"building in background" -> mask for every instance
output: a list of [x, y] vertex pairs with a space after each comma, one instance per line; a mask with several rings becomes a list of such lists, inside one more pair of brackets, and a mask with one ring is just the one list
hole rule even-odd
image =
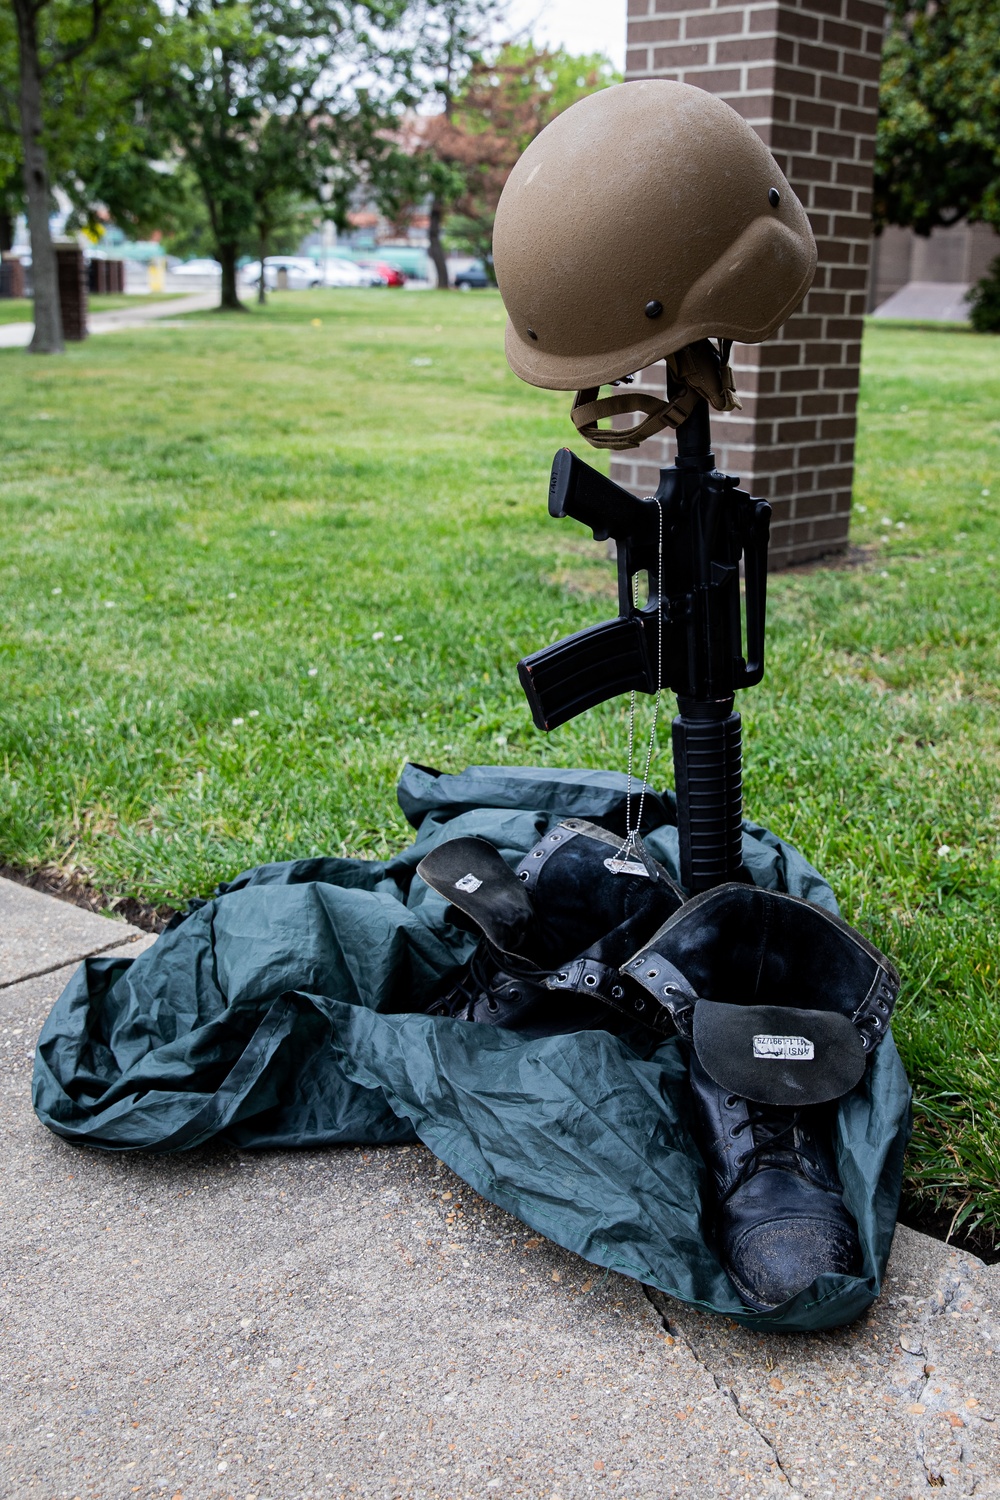
[[918, 236], [911, 230], [890, 226], [873, 240], [868, 303], [868, 310], [878, 317], [922, 319], [932, 321], [962, 321], [968, 318], [966, 296], [971, 286], [981, 279], [1000, 252], [1000, 237], [990, 225], [961, 223], [945, 228], [936, 228], [929, 237]]

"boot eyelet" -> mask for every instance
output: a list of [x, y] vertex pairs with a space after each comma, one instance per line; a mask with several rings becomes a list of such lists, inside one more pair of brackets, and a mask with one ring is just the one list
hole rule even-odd
[[596, 986], [598, 982], [596, 977], [592, 974], [584, 975], [584, 982], [588, 987], [592, 987]]
[[646, 977], [649, 978], [653, 978], [657, 977], [659, 971], [655, 969], [648, 969]]
[[521, 997], [520, 992], [516, 990], [511, 990], [509, 993], [509, 997], [511, 1001], [519, 1001]]
[[611, 994], [614, 999], [620, 999], [624, 996], [624, 991], [622, 987], [618, 985], [612, 986]]
[[740, 1096], [733, 1094], [727, 1096], [725, 1102], [725, 1106], [730, 1109], [740, 1102]]
[[496, 1013], [499, 1008], [499, 1002], [493, 997], [489, 997], [487, 1000], [487, 1009], [492, 1013]]
[[529, 877], [529, 873], [526, 869], [519, 872], [519, 877], [522, 881], [526, 881]]
[[668, 995], [681, 993], [677, 985], [672, 984], [668, 984], [663, 987], [663, 993]]
[[735, 1165], [738, 1167], [742, 1166], [748, 1158], [750, 1153], [746, 1152], [747, 1153], [742, 1153], [735, 1158]]
[[536, 850], [532, 852], [532, 857], [536, 859], [543, 857], [543, 851]]
[[645, 1000], [641, 997], [637, 997], [635, 1003], [635, 1009], [638, 1014], [645, 1010], [646, 1004]]
[[566, 982], [568, 979], [568, 972], [561, 972], [557, 974], [557, 979], [562, 982]]

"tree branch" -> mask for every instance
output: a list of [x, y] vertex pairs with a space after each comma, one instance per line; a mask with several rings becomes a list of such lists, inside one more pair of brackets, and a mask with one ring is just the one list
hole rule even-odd
[[[79, 41], [54, 52], [52, 60], [41, 72], [41, 76], [45, 78], [56, 69], [74, 61], [93, 45], [98, 36], [107, 6], [107, 0], [91, 0], [91, 25], [88, 34]], [[35, 9], [39, 9], [49, 0], [41, 0]]]

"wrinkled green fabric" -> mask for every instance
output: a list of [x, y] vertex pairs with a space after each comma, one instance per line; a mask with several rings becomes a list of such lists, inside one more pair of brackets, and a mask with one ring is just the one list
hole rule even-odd
[[[445, 920], [446, 902], [414, 874], [419, 859], [442, 839], [473, 833], [491, 841], [512, 865], [562, 817], [579, 816], [624, 828], [625, 778], [617, 773], [475, 766], [456, 776], [409, 765], [400, 780], [399, 801], [418, 836], [397, 858], [383, 862], [319, 858], [264, 866], [237, 877], [134, 960], [115, 955], [87, 959], [57, 1002], [39, 1038], [32, 1095], [40, 1120], [66, 1139], [110, 1150], [178, 1151], [218, 1137], [244, 1148], [422, 1141], [471, 1186], [556, 1242], [593, 1261], [753, 1327], [792, 1330], [838, 1326], [857, 1317], [878, 1293], [895, 1225], [909, 1116], [909, 1090], [891, 1035], [883, 1041], [859, 1086], [840, 1103], [837, 1153], [847, 1204], [857, 1220], [865, 1259], [861, 1277], [825, 1276], [773, 1314], [754, 1314], [743, 1306], [705, 1241], [700, 1210], [703, 1165], [688, 1130], [683, 1048], [672, 1040], [643, 1060], [605, 1031], [529, 1040], [516, 1033], [415, 1013], [470, 954], [474, 940]], [[831, 889], [798, 852], [755, 824], [744, 824], [744, 860], [755, 882], [837, 909]], [[676, 877], [679, 867], [672, 795], [647, 792], [645, 843]]]

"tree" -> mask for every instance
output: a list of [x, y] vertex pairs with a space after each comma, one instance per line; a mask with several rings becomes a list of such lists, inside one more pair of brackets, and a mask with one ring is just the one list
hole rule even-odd
[[1000, 225], [1000, 9], [993, 0], [895, 0], [884, 49], [876, 159], [875, 216], [878, 227], [888, 223], [910, 226], [922, 234], [965, 217]]
[[[85, 6], [66, 6], [43, 15], [53, 0], [11, 0], [16, 31], [19, 78], [15, 106], [19, 123], [24, 186], [31, 243], [35, 318], [30, 353], [59, 353], [64, 349], [56, 256], [49, 229], [51, 186], [45, 128], [44, 85], [54, 70], [68, 66], [96, 41], [103, 14], [103, 0], [92, 0]], [[40, 21], [52, 21], [46, 32], [40, 29]], [[7, 113], [11, 113], [9, 96], [5, 96]]]
[[961, 219], [985, 221], [1000, 229], [1000, 9], [994, 0], [894, 0], [883, 55], [875, 172], [874, 218], [877, 231], [889, 223], [911, 228], [923, 235]]
[[20, 211], [23, 193], [23, 171], [21, 166], [19, 140], [20, 133], [15, 104], [17, 88], [16, 50], [12, 13], [0, 8], [0, 255], [12, 249], [15, 218]]
[[493, 219], [502, 189], [513, 166], [527, 145], [558, 113], [583, 96], [618, 80], [611, 63], [599, 54], [576, 57], [561, 50], [553, 52], [528, 44], [507, 43], [494, 50], [492, 57], [473, 55], [463, 78], [447, 77], [447, 96], [443, 83], [434, 84], [434, 92], [446, 105], [435, 114], [409, 116], [399, 134], [396, 153], [383, 163], [379, 186], [381, 201], [395, 219], [404, 209], [430, 197], [429, 248], [440, 288], [449, 285], [442, 240], [444, 229], [452, 241], [472, 250], [490, 270]]
[[[266, 299], [264, 263], [277, 235], [296, 242], [306, 229], [307, 204], [317, 205], [322, 197], [330, 198], [328, 178], [336, 168], [338, 143], [343, 157], [348, 132], [344, 125], [335, 133], [332, 120], [315, 121], [299, 110], [271, 115], [261, 126], [250, 164], [249, 188], [253, 207], [254, 248], [261, 265], [257, 300], [262, 305]], [[343, 214], [335, 205], [330, 212], [343, 221]]]
[[462, 192], [455, 202], [447, 225], [448, 239], [477, 255], [492, 273], [492, 232], [498, 201], [511, 169], [528, 144], [553, 118], [579, 99], [620, 80], [611, 63], [600, 54], [575, 56], [563, 50], [540, 50], [529, 44], [505, 44], [492, 62], [477, 62], [456, 102], [452, 123], [464, 134], [467, 161]]
[[9, 236], [12, 218], [23, 205], [28, 213], [36, 317], [31, 352], [59, 352], [63, 346], [56, 261], [49, 228], [53, 186], [57, 184], [75, 196], [81, 187], [77, 162], [95, 139], [124, 150], [133, 144], [133, 63], [143, 55], [140, 42], [147, 39], [153, 0], [10, 0], [10, 6], [0, 3], [0, 241]]
[[160, 73], [146, 100], [155, 131], [186, 161], [203, 197], [222, 274], [221, 307], [239, 310], [235, 270], [240, 249], [254, 236], [264, 244], [292, 195], [320, 198], [325, 183], [372, 133], [371, 119], [396, 63], [385, 31], [400, 15], [405, 0], [218, 0], [207, 10], [199, 0], [179, 0], [163, 12], [159, 28]]
[[502, 0], [424, 0], [415, 13], [417, 41], [410, 53], [411, 79], [410, 103], [435, 101], [441, 108], [429, 117], [413, 116], [405, 123], [399, 141], [399, 151], [383, 158], [377, 179], [378, 193], [394, 218], [406, 203], [429, 198], [429, 252], [439, 288], [448, 288], [449, 280], [442, 238], [444, 215], [462, 194], [466, 183], [463, 132], [452, 124], [456, 98], [473, 68], [480, 63], [503, 11]]

